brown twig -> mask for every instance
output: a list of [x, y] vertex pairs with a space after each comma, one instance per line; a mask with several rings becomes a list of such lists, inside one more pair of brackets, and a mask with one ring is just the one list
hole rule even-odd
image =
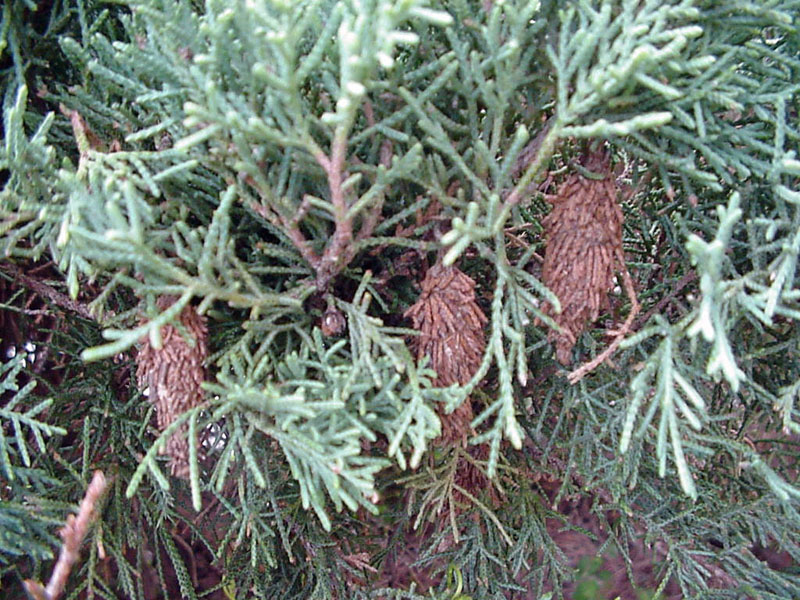
[[617, 330], [613, 332], [614, 338], [607, 348], [600, 355], [568, 374], [568, 381], [573, 385], [609, 358], [616, 350], [627, 334], [631, 331], [633, 322], [640, 310], [640, 305], [637, 298], [631, 277], [624, 260], [624, 256], [618, 248], [616, 252], [618, 261], [621, 266], [624, 285], [626, 292], [631, 303], [631, 310], [624, 324]]
[[374, 573], [378, 573], [378, 570], [370, 564], [370, 555], [366, 552], [360, 552], [358, 553], [353, 553], [345, 555], [340, 555], [343, 560], [354, 568], [366, 570]]
[[[319, 256], [315, 253], [309, 242], [302, 233], [299, 228], [299, 222], [309, 210], [310, 204], [307, 196], [304, 196], [303, 200], [292, 218], [288, 219], [265, 204], [260, 204], [253, 200], [250, 204], [252, 210], [267, 220], [279, 229], [283, 229], [291, 241], [298, 250], [303, 258], [307, 262], [315, 269], [319, 266], [320, 260]], [[257, 185], [253, 182], [254, 187]]]
[[[362, 241], [371, 236], [378, 224], [383, 210], [384, 194], [380, 193], [378, 198], [370, 211], [362, 221], [360, 228], [356, 237], [356, 241]], [[388, 169], [391, 165], [391, 161], [393, 153], [393, 145], [391, 140], [384, 140], [381, 145], [380, 152], [380, 164]]]
[[52, 287], [38, 280], [23, 273], [21, 269], [12, 263], [3, 260], [0, 264], [0, 269], [11, 276], [23, 286], [30, 289], [39, 295], [56, 305], [76, 313], [87, 320], [97, 320], [88, 307], [85, 305], [69, 298], [66, 294], [59, 292]]
[[62, 593], [73, 566], [77, 561], [79, 557], [80, 546], [97, 514], [96, 506], [107, 486], [107, 480], [100, 470], [96, 471], [81, 503], [77, 516], [73, 515], [68, 516], [65, 525], [60, 532], [63, 542], [59, 557], [46, 588], [39, 583], [32, 580], [26, 580], [24, 584], [27, 591], [36, 600], [56, 600]]
[[197, 566], [194, 552], [186, 540], [177, 532], [173, 532], [171, 536], [186, 552], [186, 555], [189, 562], [189, 574], [194, 587], [197, 588], [198, 582]]
[[348, 215], [348, 207], [343, 188], [344, 169], [347, 144], [346, 130], [342, 129], [335, 134], [330, 158], [320, 151], [314, 154], [315, 158], [326, 173], [332, 202], [335, 228], [331, 241], [326, 247], [317, 270], [316, 284], [319, 291], [326, 289], [331, 280], [349, 260], [353, 251], [353, 239], [352, 220]]

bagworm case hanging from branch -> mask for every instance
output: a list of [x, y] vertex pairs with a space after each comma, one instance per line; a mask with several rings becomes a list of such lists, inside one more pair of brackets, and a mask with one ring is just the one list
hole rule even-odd
[[563, 365], [571, 363], [571, 350], [588, 323], [595, 321], [608, 304], [608, 293], [614, 286], [614, 272], [622, 255], [622, 235], [623, 215], [616, 198], [616, 186], [610, 169], [608, 155], [602, 150], [584, 155], [583, 167], [592, 173], [573, 172], [559, 187], [557, 193], [551, 200], [554, 210], [542, 221], [545, 232], [546, 247], [542, 281], [558, 296], [562, 310], [558, 315], [548, 303], [544, 311], [551, 316], [561, 328], [562, 332], [550, 331], [549, 338], [556, 343], [556, 356]]
[[[429, 356], [432, 368], [437, 372], [436, 386], [445, 386], [468, 383], [480, 366], [486, 343], [483, 329], [488, 320], [475, 300], [475, 281], [454, 266], [446, 267], [437, 262], [427, 273], [421, 284], [422, 292], [418, 301], [405, 312], [405, 316], [412, 319], [413, 327], [421, 333], [416, 340], [417, 359]], [[470, 403], [467, 399], [459, 408], [449, 415], [442, 415], [442, 439], [448, 443], [466, 439], [473, 416]]]
[[[204, 318], [200, 316], [192, 306], [185, 306], [178, 319], [184, 329], [183, 334], [173, 324], [161, 328], [162, 348], [156, 349], [146, 340], [137, 354], [137, 379], [141, 389], [149, 389], [149, 399], [155, 404], [159, 430], [163, 431], [182, 413], [201, 403], [204, 396], [202, 384], [205, 379], [205, 361], [207, 357], [207, 329]], [[174, 476], [187, 477], [189, 473], [189, 443], [187, 436], [188, 426], [184, 424], [168, 440], [162, 452], [170, 457], [170, 471]], [[157, 303], [158, 308], [163, 311], [174, 303], [175, 297], [161, 297]], [[191, 341], [183, 336], [191, 336]]]

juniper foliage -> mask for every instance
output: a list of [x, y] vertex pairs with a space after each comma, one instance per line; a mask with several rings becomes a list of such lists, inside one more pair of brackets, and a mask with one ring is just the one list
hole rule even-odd
[[[766, 547], [800, 560], [798, 454], [800, 197], [798, 157], [799, 3], [794, 0], [617, 0], [277, 1], [60, 0], [47, 5], [6, 2], [0, 26], [3, 96], [0, 209], [3, 289], [0, 457], [0, 560], [6, 586], [24, 576], [44, 580], [58, 542], [53, 534], [98, 467], [114, 478], [101, 517], [74, 572], [69, 597], [144, 598], [155, 589], [192, 598], [209, 589], [198, 582], [195, 556], [208, 555], [220, 572], [216, 588], [229, 597], [302, 598], [364, 597], [418, 598], [427, 584], [437, 597], [562, 597], [577, 573], [552, 524], [579, 531], [562, 508], [582, 496], [604, 532], [593, 534], [600, 553], [620, 555], [631, 576], [638, 546], [652, 547], [653, 588], [693, 598], [800, 596], [800, 577], [759, 559]], [[548, 195], [568, 176], [603, 177], [580, 166], [588, 149], [608, 151], [624, 217], [623, 248], [642, 311], [609, 363], [569, 380], [547, 339], [561, 302], [540, 280]], [[477, 283], [476, 300], [488, 317], [486, 350], [471, 382], [435, 387], [436, 373], [409, 348], [414, 333], [401, 315], [414, 303], [427, 263], [455, 264]], [[159, 432], [150, 402], [134, 378], [137, 343], [161, 348], [161, 329], [190, 305], [207, 318], [209, 356], [205, 399]], [[575, 365], [601, 353], [632, 308], [621, 288], [611, 294], [607, 317], [585, 331], [571, 352]], [[476, 408], [469, 449], [440, 446], [441, 417], [468, 401]], [[189, 480], [168, 478], [160, 451], [177, 431], [189, 432]], [[413, 531], [421, 532], [417, 582], [389, 577]]]

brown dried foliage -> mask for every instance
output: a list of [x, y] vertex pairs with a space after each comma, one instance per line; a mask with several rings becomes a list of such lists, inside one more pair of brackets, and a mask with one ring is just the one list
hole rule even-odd
[[616, 199], [616, 186], [610, 171], [608, 157], [603, 152], [589, 153], [584, 159], [584, 166], [593, 172], [607, 175], [601, 179], [591, 179], [579, 173], [572, 173], [560, 186], [556, 195], [550, 199], [554, 208], [543, 221], [546, 239], [546, 249], [543, 270], [543, 281], [557, 296], [561, 304], [561, 314], [556, 314], [552, 306], [546, 305], [545, 310], [564, 331], [550, 331], [549, 339], [556, 342], [556, 356], [563, 365], [570, 362], [572, 348], [588, 322], [594, 322], [608, 305], [608, 292], [612, 289], [614, 272], [622, 256], [622, 234], [623, 216]]
[[[193, 342], [188, 341], [174, 325], [166, 325], [161, 331], [163, 343], [161, 349], [156, 349], [147, 341], [142, 345], [137, 357], [137, 378], [141, 389], [149, 388], [149, 397], [156, 407], [158, 427], [162, 432], [182, 413], [201, 403], [204, 395], [201, 385], [205, 378], [205, 361], [207, 357], [207, 329], [204, 318], [199, 315], [192, 306], [186, 306], [180, 314], [180, 321], [186, 333], [192, 336]], [[175, 477], [189, 477], [189, 443], [186, 437], [188, 426], [184, 424], [168, 440], [162, 452], [170, 457], [170, 471]], [[161, 297], [157, 303], [158, 309], [164, 310], [174, 303], [175, 297]]]
[[[422, 292], [418, 301], [405, 312], [405, 316], [412, 319], [413, 327], [421, 333], [416, 340], [417, 360], [428, 356], [437, 375], [434, 383], [439, 386], [468, 383], [481, 364], [485, 346], [484, 327], [488, 320], [475, 300], [475, 281], [454, 266], [446, 267], [437, 262], [427, 273], [421, 284]], [[459, 408], [449, 415], [442, 415], [442, 439], [447, 442], [465, 441], [473, 415], [470, 403], [467, 399]]]

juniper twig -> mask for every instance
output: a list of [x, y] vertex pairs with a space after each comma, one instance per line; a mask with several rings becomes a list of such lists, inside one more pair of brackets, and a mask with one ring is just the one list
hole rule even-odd
[[5, 261], [0, 263], [0, 270], [4, 271], [23, 286], [31, 290], [43, 298], [47, 299], [55, 305], [73, 312], [86, 319], [96, 321], [97, 319], [92, 313], [88, 306], [71, 299], [66, 295], [56, 290], [51, 286], [30, 276], [23, 273], [21, 269], [10, 262]]
[[36, 600], [56, 600], [63, 591], [73, 565], [78, 561], [80, 546], [97, 514], [95, 509], [107, 486], [107, 480], [100, 470], [96, 471], [81, 503], [77, 517], [73, 515], [68, 516], [65, 525], [60, 532], [63, 542], [59, 557], [46, 588], [39, 583], [32, 580], [26, 580], [24, 584], [27, 591]]
[[568, 381], [573, 385], [601, 364], [611, 356], [628, 333], [631, 331], [633, 322], [640, 310], [640, 305], [636, 296], [631, 276], [624, 261], [624, 256], [621, 251], [617, 249], [617, 259], [621, 266], [624, 285], [626, 292], [631, 303], [631, 310], [625, 322], [618, 330], [610, 332], [615, 337], [604, 351], [596, 357], [573, 371], [568, 376]]

